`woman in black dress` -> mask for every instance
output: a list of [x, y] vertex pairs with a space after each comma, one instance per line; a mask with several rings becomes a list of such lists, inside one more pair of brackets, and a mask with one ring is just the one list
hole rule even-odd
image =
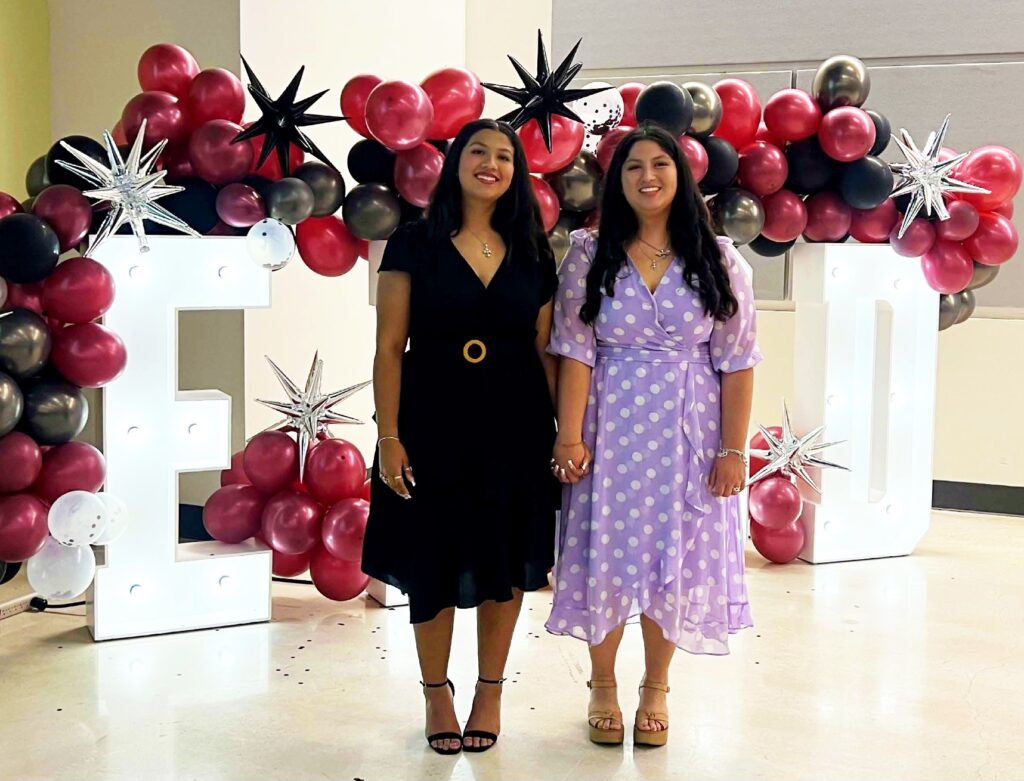
[[[381, 265], [377, 296], [378, 325], [374, 377], [378, 447], [373, 466], [372, 497], [362, 562], [365, 573], [398, 587], [408, 595], [426, 699], [426, 731], [429, 746], [440, 753], [487, 750], [498, 740], [502, 676], [524, 592], [544, 587], [553, 561], [558, 485], [548, 468], [555, 432], [553, 401], [557, 360], [546, 353], [557, 279], [553, 256], [543, 231], [521, 144], [509, 125], [481, 119], [466, 126], [452, 142], [426, 218], [398, 229], [389, 241]], [[455, 608], [477, 608], [479, 674], [473, 706], [464, 734], [460, 734], [447, 673]]]

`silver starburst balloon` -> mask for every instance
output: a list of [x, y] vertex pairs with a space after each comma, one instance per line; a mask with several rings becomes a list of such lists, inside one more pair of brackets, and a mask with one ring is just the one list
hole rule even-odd
[[314, 357], [304, 389], [300, 389], [269, 357], [265, 356], [273, 371], [288, 397], [288, 402], [271, 401], [256, 399], [258, 403], [283, 414], [285, 418], [268, 427], [264, 431], [295, 431], [298, 437], [299, 465], [300, 480], [304, 477], [304, 466], [308, 450], [316, 441], [319, 434], [329, 434], [329, 426], [335, 424], [362, 424], [363, 421], [333, 411], [333, 407], [369, 385], [371, 381], [365, 381], [325, 395], [321, 391], [323, 363], [316, 353]]
[[906, 163], [890, 164], [891, 170], [900, 177], [893, 188], [892, 197], [913, 193], [897, 236], [901, 238], [923, 207], [926, 214], [931, 215], [934, 211], [940, 220], [948, 220], [950, 216], [943, 198], [945, 193], [988, 193], [988, 190], [953, 178], [949, 172], [967, 157], [969, 153], [963, 153], [945, 161], [938, 160], [950, 122], [948, 113], [938, 131], [930, 133], [923, 149], [919, 150], [907, 129], [901, 129], [899, 136], [894, 136], [894, 140], [906, 159]]
[[146, 125], [144, 120], [125, 161], [109, 132], [103, 134], [109, 161], [109, 168], [62, 141], [63, 148], [75, 157], [82, 165], [59, 160], [58, 164], [95, 185], [95, 189], [84, 191], [85, 196], [111, 204], [111, 209], [91, 243], [89, 253], [109, 236], [116, 233], [124, 224], [129, 224], [138, 241], [140, 252], [148, 252], [149, 246], [144, 225], [146, 219], [196, 237], [201, 236], [184, 221], [155, 202], [160, 198], [182, 191], [183, 187], [163, 184], [167, 171], [151, 171], [167, 143], [166, 139], [159, 142], [143, 156], [142, 147]]
[[787, 476], [796, 475], [805, 481], [816, 492], [820, 494], [820, 490], [808, 472], [806, 467], [831, 468], [849, 471], [848, 468], [820, 458], [815, 454], [843, 442], [813, 443], [824, 431], [825, 426], [820, 426], [803, 436], [798, 438], [793, 432], [787, 405], [783, 402], [783, 431], [780, 439], [764, 426], [759, 426], [759, 430], [768, 444], [768, 450], [752, 450], [751, 455], [768, 461], [767, 465], [757, 472], [750, 480], [751, 484], [776, 473], [781, 473]]

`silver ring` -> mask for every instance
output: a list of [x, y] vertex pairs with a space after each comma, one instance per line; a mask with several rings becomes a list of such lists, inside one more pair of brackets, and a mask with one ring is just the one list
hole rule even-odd
[[738, 494], [742, 491], [742, 487], [735, 487], [731, 490], [733, 494]]

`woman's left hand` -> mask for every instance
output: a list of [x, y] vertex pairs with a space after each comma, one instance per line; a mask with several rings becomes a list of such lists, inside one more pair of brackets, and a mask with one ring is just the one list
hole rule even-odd
[[721, 498], [726, 498], [739, 494], [745, 486], [747, 474], [747, 469], [740, 457], [733, 452], [723, 457], [715, 459], [709, 479], [709, 487], [712, 495]]

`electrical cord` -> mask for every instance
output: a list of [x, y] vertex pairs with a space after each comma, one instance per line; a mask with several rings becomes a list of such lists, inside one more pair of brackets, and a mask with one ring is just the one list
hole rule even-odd
[[44, 612], [48, 610], [52, 611], [67, 608], [83, 606], [87, 604], [86, 601], [82, 601], [58, 604], [52, 604], [46, 599], [38, 596], [32, 598], [30, 602], [30, 609], [39, 612]]

